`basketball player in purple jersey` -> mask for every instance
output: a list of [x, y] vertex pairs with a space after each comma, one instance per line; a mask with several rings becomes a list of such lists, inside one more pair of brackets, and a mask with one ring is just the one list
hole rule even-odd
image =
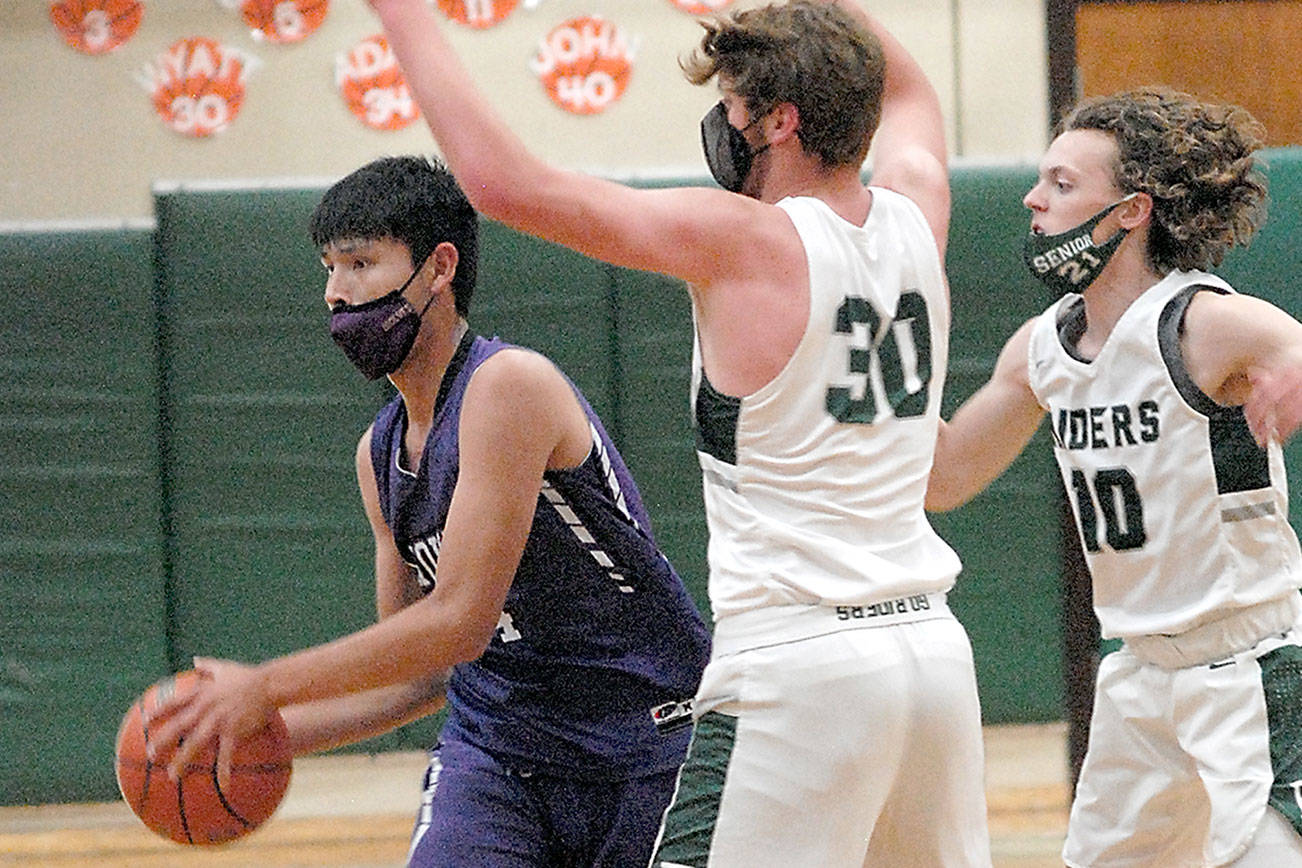
[[624, 866], [646, 864], [690, 737], [690, 702], [708, 657], [708, 633], [683, 585], [655, 544], [638, 490], [601, 423], [577, 388], [544, 356], [470, 331], [466, 318], [476, 275], [477, 216], [446, 167], [422, 157], [377, 159], [328, 189], [312, 218], [311, 231], [326, 269], [332, 336], [369, 379], [387, 375], [399, 393], [362, 437], [357, 450], [358, 481], [375, 538], [378, 624], [335, 641], [252, 667], [201, 658], [202, 688], [165, 708], [156, 743], [186, 739], [170, 760], [178, 768], [201, 744], [219, 740], [219, 775], [227, 775], [231, 745], [281, 709], [299, 754], [369, 737], [437, 709], [446, 700], [448, 716], [432, 755], [409, 860], [412, 866]]

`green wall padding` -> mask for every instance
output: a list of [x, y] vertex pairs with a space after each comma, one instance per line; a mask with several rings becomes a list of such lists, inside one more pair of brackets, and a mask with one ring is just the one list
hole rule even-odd
[[615, 270], [618, 277], [617, 333], [620, 393], [618, 424], [620, 434], [619, 447], [637, 481], [648, 510], [658, 544], [683, 579], [702, 614], [709, 620], [706, 556], [707, 539], [700, 472], [693, 445], [690, 405], [691, 360], [693, 339], [690, 302], [683, 284], [659, 275], [627, 270]]
[[145, 228], [13, 232], [0, 235], [0, 293], [6, 299], [0, 321], [0, 374], [3, 409], [0, 413], [0, 782], [0, 805], [116, 798], [111, 761], [118, 722], [135, 695], [166, 668], [164, 577], [158, 475], [157, 403], [151, 231]]
[[[1060, 486], [1047, 436], [1043, 427], [1019, 458], [990, 487], [957, 511], [932, 515], [932, 523], [959, 554], [964, 565], [949, 602], [972, 640], [984, 719], [989, 723], [1044, 721], [1063, 718], [1059, 520]], [[947, 419], [965, 398], [987, 381], [1003, 344], [1025, 320], [1041, 311], [1053, 300], [1027, 273], [1021, 259], [1021, 243], [1029, 228], [1029, 213], [1020, 202], [1035, 177], [1033, 168], [1009, 167], [956, 168], [952, 172], [953, 204], [946, 266], [951, 288], [952, 315], [949, 371], [942, 412]]]
[[[337, 637], [374, 620], [372, 544], [356, 488], [352, 457], [358, 438], [391, 390], [362, 379], [328, 338], [321, 266], [305, 232], [321, 188], [176, 189], [155, 191], [157, 229], [0, 232], [0, 275], [9, 300], [0, 323], [5, 402], [0, 419], [0, 779], [9, 783], [0, 803], [114, 798], [111, 747], [122, 709], [144, 686], [199, 653], [255, 661]], [[672, 279], [611, 267], [484, 220], [480, 284], [470, 310], [472, 328], [545, 352], [579, 385], [607, 424], [639, 482], [659, 541], [706, 614], [706, 532], [689, 416], [691, 319], [687, 293]], [[1053, 720], [1063, 717], [1059, 515], [1063, 500], [1047, 437], [1043, 430], [1003, 477], [961, 509], [932, 518], [965, 562], [950, 602], [972, 637], [985, 719], [991, 723]], [[943, 402], [947, 416], [988, 377], [1005, 339], [1052, 300], [1023, 270], [1019, 249], [1030, 220], [1020, 201], [1034, 178], [1034, 168], [959, 166], [953, 172], [954, 210], [947, 264], [953, 300], [950, 371]], [[1220, 272], [1235, 285], [1302, 315], [1295, 277], [1301, 264], [1290, 237], [1302, 223], [1302, 149], [1271, 152], [1272, 216], [1250, 250], [1232, 252]], [[359, 746], [364, 750], [425, 748], [438, 730], [438, 717]], [[1302, 441], [1288, 447], [1297, 527], [1302, 486]]]
[[331, 639], [374, 621], [373, 547], [357, 489], [353, 459], [358, 439], [386, 397], [386, 386], [365, 381], [329, 339], [322, 267], [307, 235], [307, 221], [321, 193], [316, 189], [195, 190], [159, 191], [155, 196], [162, 334], [164, 436], [173, 569], [170, 580], [172, 663], [184, 669], [195, 654], [254, 662]]

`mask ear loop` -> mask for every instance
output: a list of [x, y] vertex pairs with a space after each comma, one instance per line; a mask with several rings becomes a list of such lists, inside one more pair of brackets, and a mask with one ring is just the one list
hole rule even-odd
[[419, 311], [419, 315], [422, 319], [425, 313], [428, 309], [433, 303], [437, 296], [437, 293], [432, 293], [429, 299], [426, 303], [424, 307]]
[[1109, 209], [1109, 213], [1113, 212], [1117, 209], [1133, 200], [1140, 195], [1140, 191], [1133, 191], [1115, 202]]
[[[1118, 208], [1134, 199], [1139, 195], [1139, 191], [1133, 191], [1117, 201], [1108, 207], [1106, 216], [1110, 216]], [[1110, 243], [1120, 235], [1128, 234], [1131, 230], [1124, 227], [1119, 224], [1116, 230], [1102, 243], [1106, 245]]]
[[[424, 267], [433, 254], [432, 249], [421, 261], [415, 268], [409, 277], [397, 291], [400, 294], [404, 292]], [[425, 313], [437, 297], [437, 293], [432, 293], [424, 307], [419, 310], [418, 317], [423, 318]]]
[[1112, 207], [1115, 208], [1128, 203], [1140, 195], [1140, 191], [1133, 191], [1126, 195], [1116, 202]]

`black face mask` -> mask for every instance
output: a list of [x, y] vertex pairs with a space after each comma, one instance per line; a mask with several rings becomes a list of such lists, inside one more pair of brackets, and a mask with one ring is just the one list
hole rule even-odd
[[1130, 230], [1120, 229], [1100, 245], [1093, 242], [1093, 231], [1115, 208], [1133, 198], [1133, 193], [1104, 208], [1083, 223], [1065, 232], [1049, 235], [1030, 233], [1024, 241], [1023, 258], [1030, 272], [1058, 295], [1083, 292], [1099, 275]]
[[752, 150], [743, 133], [759, 119], [756, 119], [740, 130], [732, 126], [727, 119], [727, 109], [722, 100], [708, 112], [701, 121], [702, 144], [707, 164], [713, 177], [722, 188], [731, 192], [740, 192], [751, 170], [754, 157], [768, 148], [768, 143]]
[[423, 266], [423, 261], [401, 287], [381, 297], [356, 305], [341, 304], [332, 309], [330, 319], [331, 336], [349, 359], [368, 379], [374, 380], [393, 372], [402, 364], [414, 344], [423, 314], [434, 300], [433, 295], [419, 313], [402, 295]]

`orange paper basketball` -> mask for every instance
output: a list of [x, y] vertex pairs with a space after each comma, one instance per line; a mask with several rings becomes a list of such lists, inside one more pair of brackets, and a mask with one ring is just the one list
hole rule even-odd
[[149, 687], [124, 715], [117, 738], [115, 771], [121, 793], [136, 815], [155, 833], [181, 843], [202, 845], [219, 844], [247, 834], [269, 818], [281, 802], [291, 777], [292, 757], [286, 725], [278, 713], [270, 726], [235, 746], [230, 785], [224, 790], [217, 783], [215, 747], [210, 747], [189, 762], [177, 782], [168, 777], [165, 763], [152, 763], [145, 753], [151, 735], [142, 721], [142, 713], [155, 708], [169, 696], [190, 690], [199, 676], [191, 670], [163, 680]]
[[69, 45], [81, 52], [94, 55], [115, 50], [132, 38], [141, 23], [143, 4], [140, 0], [61, 0], [50, 4], [50, 16], [57, 29]]
[[553, 101], [566, 110], [575, 114], [588, 115], [600, 113], [621, 98], [627, 87], [638, 40], [626, 38], [622, 29], [596, 15], [571, 19], [560, 24], [540, 40], [538, 51], [531, 64]]

